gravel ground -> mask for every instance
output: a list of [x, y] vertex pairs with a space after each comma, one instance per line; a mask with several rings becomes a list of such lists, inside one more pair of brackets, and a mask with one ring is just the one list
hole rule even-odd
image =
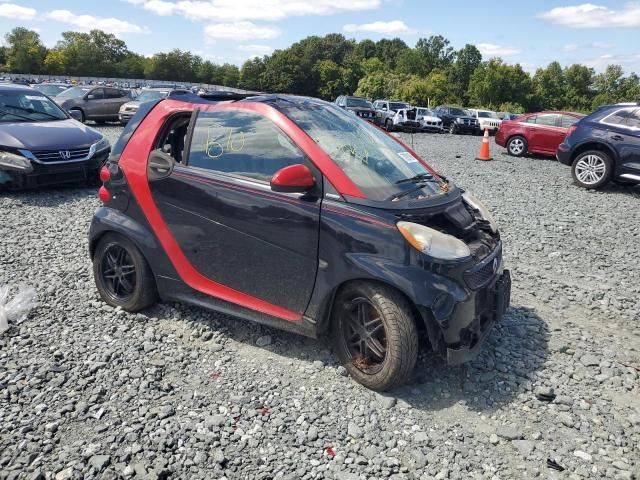
[[[415, 148], [460, 185], [467, 187], [490, 206], [501, 227], [514, 282], [513, 304], [501, 324], [497, 325], [479, 358], [469, 364], [451, 369], [427, 351], [421, 353], [413, 383], [382, 397], [353, 382], [337, 364], [327, 344], [182, 305], [161, 305], [136, 316], [112, 309], [99, 300], [90, 272], [86, 234], [92, 213], [99, 204], [95, 189], [73, 188], [0, 195], [0, 283], [24, 281], [37, 287], [41, 303], [27, 320], [0, 336], [0, 479], [139, 478], [284, 479], [388, 479], [640, 478], [640, 370], [639, 303], [640, 188], [613, 187], [601, 192], [589, 192], [572, 186], [569, 169], [549, 159], [507, 157], [492, 143], [494, 162], [474, 162], [480, 138], [426, 134], [414, 136]], [[106, 126], [103, 130], [115, 140], [120, 129]]]

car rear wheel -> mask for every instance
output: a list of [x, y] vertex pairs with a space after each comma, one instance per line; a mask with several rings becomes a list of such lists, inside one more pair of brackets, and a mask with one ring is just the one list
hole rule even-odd
[[336, 297], [332, 318], [332, 332], [333, 342], [338, 358], [353, 378], [366, 387], [378, 391], [388, 390], [406, 382], [413, 370], [417, 359], [418, 349], [418, 341], [417, 330], [409, 303], [401, 294], [385, 286], [367, 282], [355, 282], [346, 286]]
[[80, 118], [81, 123], [84, 123], [86, 119], [86, 118], [83, 111], [82, 110], [77, 108], [74, 108], [70, 110], [72, 111], [76, 111], [80, 113], [81, 119]]
[[528, 146], [527, 142], [525, 138], [521, 136], [515, 136], [508, 140], [507, 146], [507, 150], [510, 155], [518, 157], [523, 156], [527, 152]]
[[578, 185], [588, 189], [597, 189], [607, 184], [611, 178], [613, 170], [613, 163], [610, 157], [606, 153], [596, 150], [584, 152], [576, 157], [572, 165], [572, 175], [575, 183]]
[[157, 291], [154, 277], [146, 260], [137, 247], [128, 239], [118, 234], [110, 233], [101, 238], [95, 250], [93, 261], [93, 270], [95, 282], [101, 297], [107, 304], [132, 312], [138, 311], [150, 306], [157, 301]]

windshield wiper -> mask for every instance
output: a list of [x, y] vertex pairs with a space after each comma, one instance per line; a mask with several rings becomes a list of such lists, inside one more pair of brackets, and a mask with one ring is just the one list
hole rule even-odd
[[11, 115], [23, 120], [30, 122], [34, 121], [33, 120], [33, 119], [22, 115], [11, 112], [5, 110], [1, 110], [3, 111], [0, 111], [0, 118], [3, 118], [8, 115]]
[[394, 194], [386, 199], [384, 201], [393, 201], [397, 200], [422, 189], [429, 183], [440, 183], [438, 180], [425, 178], [420, 180], [414, 181], [417, 185], [404, 191]]
[[[46, 112], [38, 111], [31, 108], [26, 108], [18, 106], [12, 105], [10, 105], [9, 108], [14, 109], [20, 110], [29, 113], [36, 114], [40, 114], [48, 116], [48, 117], [60, 120], [60, 118]], [[28, 119], [31, 120], [33, 119]]]
[[425, 173], [421, 173], [409, 178], [399, 180], [395, 182], [395, 184], [414, 183], [416, 183], [421, 182], [426, 180], [430, 180], [434, 178], [432, 174], [427, 172], [423, 172]]

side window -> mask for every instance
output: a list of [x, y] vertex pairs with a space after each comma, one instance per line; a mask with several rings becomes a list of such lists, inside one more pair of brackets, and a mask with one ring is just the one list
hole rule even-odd
[[540, 125], [549, 126], [557, 126], [557, 123], [558, 115], [554, 114], [545, 114], [541, 115], [538, 115], [536, 120], [536, 124]]
[[632, 112], [632, 116], [627, 120], [627, 125], [633, 128], [640, 129], [640, 109], [637, 109]]
[[628, 109], [621, 109], [605, 117], [602, 121], [604, 123], [613, 125], [630, 126], [628, 121], [634, 117], [634, 113], [638, 110]]
[[569, 115], [562, 115], [561, 120], [561, 125], [563, 128], [567, 128], [576, 123], [579, 119], [579, 118]]
[[90, 95], [93, 95], [94, 99], [93, 97], [94, 100], [99, 100], [104, 99], [104, 89], [100, 88], [98, 88], [89, 92]]
[[214, 112], [201, 112], [196, 119], [187, 165], [236, 176], [244, 177], [263, 182], [269, 182], [274, 173], [287, 166], [305, 162], [305, 157], [295, 144], [277, 127], [269, 120], [255, 113], [241, 110], [225, 110]]
[[536, 115], [532, 115], [532, 116], [526, 118], [525, 122], [535, 124], [536, 122], [537, 117]]

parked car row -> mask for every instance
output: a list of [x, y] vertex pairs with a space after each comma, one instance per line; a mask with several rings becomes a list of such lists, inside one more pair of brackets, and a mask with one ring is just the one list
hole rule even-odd
[[527, 154], [536, 154], [555, 157], [562, 163], [570, 167], [575, 184], [588, 189], [595, 189], [603, 187], [611, 181], [621, 184], [631, 185], [640, 184], [640, 103], [626, 104], [607, 105], [586, 116], [575, 112], [548, 111], [523, 115], [513, 120], [504, 121], [498, 129], [495, 138], [497, 144], [506, 148], [510, 155], [521, 157]]

